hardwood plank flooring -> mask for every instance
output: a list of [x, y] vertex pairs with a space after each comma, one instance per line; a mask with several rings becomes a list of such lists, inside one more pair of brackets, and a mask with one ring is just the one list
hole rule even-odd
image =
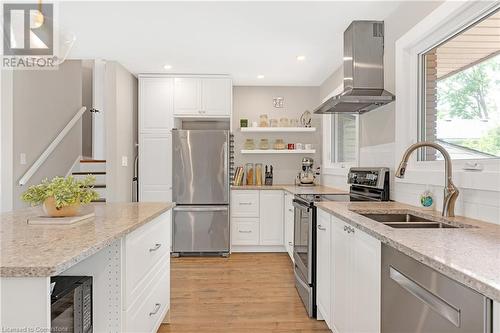
[[213, 333], [217, 332], [222, 333], [287, 332], [291, 333], [322, 332], [330, 332], [324, 322], [313, 319], [309, 319], [295, 288], [292, 264], [287, 253], [236, 253], [227, 258], [173, 258], [171, 262], [171, 301], [170, 324], [161, 326], [158, 333], [197, 333], [202, 332]]

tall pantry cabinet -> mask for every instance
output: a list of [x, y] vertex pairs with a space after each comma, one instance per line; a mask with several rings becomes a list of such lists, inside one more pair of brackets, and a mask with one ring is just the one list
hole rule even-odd
[[218, 75], [171, 75], [145, 74], [139, 76], [139, 104], [138, 127], [139, 149], [139, 164], [138, 169], [139, 175], [139, 201], [172, 202], [172, 130], [176, 125], [176, 119], [190, 118], [198, 120], [207, 120], [215, 118], [230, 118], [232, 106], [232, 83], [230, 77]]

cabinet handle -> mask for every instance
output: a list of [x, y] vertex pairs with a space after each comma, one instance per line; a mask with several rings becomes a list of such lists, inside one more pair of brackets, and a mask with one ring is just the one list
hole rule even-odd
[[292, 246], [293, 246], [293, 243], [292, 242], [288, 242], [289, 245]]
[[324, 231], [327, 229], [321, 226], [323, 225], [318, 225], [318, 229]]
[[240, 230], [237, 232], [242, 233], [252, 233], [252, 231], [248, 230]]
[[149, 252], [153, 252], [158, 250], [161, 246], [161, 244], [157, 243], [154, 247], [149, 249]]
[[148, 314], [150, 315], [148, 316], [152, 316], [156, 314], [157, 314], [161, 306], [161, 304], [160, 303], [156, 303], [155, 306], [154, 310]]
[[291, 208], [287, 209], [291, 212], [293, 212], [293, 210]]
[[253, 203], [249, 202], [240, 202], [239, 205], [250, 205]]
[[346, 233], [348, 230], [348, 228], [345, 224], [343, 229]]

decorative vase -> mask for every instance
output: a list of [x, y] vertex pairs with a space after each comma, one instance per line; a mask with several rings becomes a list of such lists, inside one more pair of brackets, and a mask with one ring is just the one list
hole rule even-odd
[[59, 208], [56, 208], [56, 202], [54, 197], [47, 197], [43, 203], [43, 210], [46, 215], [52, 217], [67, 217], [74, 216], [78, 214], [80, 209], [80, 204], [78, 203], [72, 205]]

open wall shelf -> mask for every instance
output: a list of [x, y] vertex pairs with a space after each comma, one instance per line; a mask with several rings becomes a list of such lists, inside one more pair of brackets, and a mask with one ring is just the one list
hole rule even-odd
[[241, 133], [242, 132], [253, 133], [280, 133], [291, 132], [289, 133], [295, 132], [293, 133], [302, 132], [315, 132], [317, 128], [313, 127], [244, 127], [240, 128]]
[[264, 150], [260, 149], [257, 149], [253, 150], [241, 150], [241, 154], [315, 154], [316, 150], [314, 149], [305, 150], [307, 149], [296, 150], [298, 149], [292, 150], [288, 150], [284, 149], [282, 150], [270, 149]]

